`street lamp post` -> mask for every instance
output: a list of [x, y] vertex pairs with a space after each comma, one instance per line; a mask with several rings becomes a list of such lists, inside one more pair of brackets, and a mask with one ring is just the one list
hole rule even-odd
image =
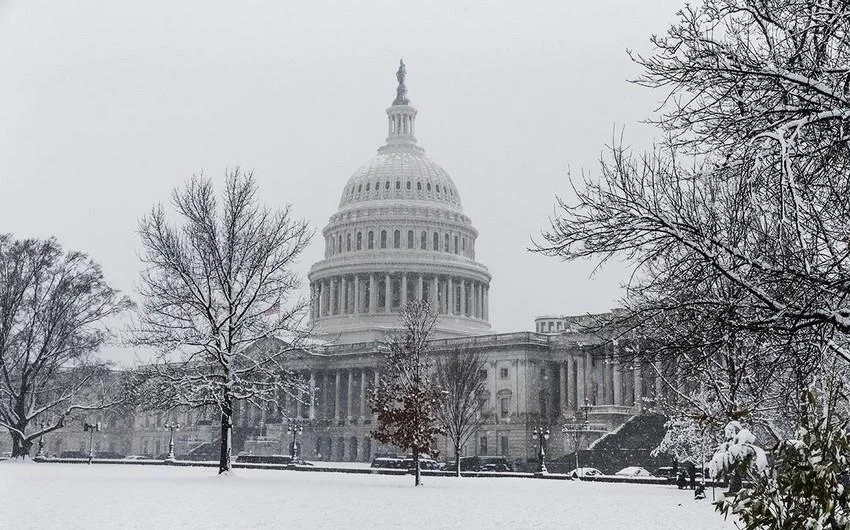
[[102, 423], [98, 422], [91, 424], [87, 422], [84, 422], [84, 432], [90, 432], [90, 443], [88, 460], [88, 464], [92, 463], [94, 457], [93, 446], [93, 436], [95, 432], [100, 432], [102, 429]]
[[297, 455], [296, 447], [297, 439], [296, 440], [297, 435], [303, 433], [303, 425], [295, 420], [290, 420], [287, 429], [287, 433], [290, 433], [292, 435], [292, 439], [290, 447], [290, 454], [293, 465]]
[[578, 470], [580, 466], [579, 461], [579, 436], [581, 432], [590, 430], [589, 415], [590, 406], [586, 398], [584, 406], [580, 407], [584, 414], [584, 423], [577, 422], [566, 424], [562, 430], [565, 434], [569, 432], [573, 433], [574, 443], [575, 470]]
[[540, 427], [536, 427], [532, 432], [532, 438], [537, 441], [538, 447], [538, 474], [544, 474], [548, 472], [545, 466], [545, 446], [546, 442], [549, 438], [550, 434], [548, 428]]
[[42, 432], [41, 432], [39, 436], [38, 447], [38, 451], [35, 458], [43, 459], [45, 455], [44, 454], [44, 448], [43, 431], [45, 426], [45, 422], [43, 420], [39, 422], [39, 427]]
[[169, 451], [166, 460], [171, 461], [176, 460], [174, 449], [174, 431], [180, 429], [180, 424], [172, 419], [170, 422], [166, 422], [164, 428], [170, 430]]

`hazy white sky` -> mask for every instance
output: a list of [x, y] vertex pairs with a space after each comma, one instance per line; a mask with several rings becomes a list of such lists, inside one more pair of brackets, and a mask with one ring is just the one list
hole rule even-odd
[[[616, 304], [625, 272], [613, 266], [590, 278], [592, 263], [568, 264], [526, 252], [531, 239], [547, 226], [557, 194], [568, 195], [567, 169], [596, 173], [601, 150], [622, 127], [632, 145], [647, 145], [654, 132], [637, 122], [651, 115], [663, 95], [625, 82], [639, 74], [625, 50], [649, 51], [649, 35], [664, 32], [683, 0], [549, 1], [545, 2], [434, 0], [426, 2], [240, 1], [0, 0], [0, 230], [20, 237], [56, 235], [66, 248], [85, 251], [101, 263], [112, 284], [134, 296], [139, 269], [137, 222], [157, 201], [167, 201], [172, 189], [200, 170], [220, 181], [226, 167], [254, 169], [267, 205], [290, 204], [320, 232], [336, 208], [347, 178], [382, 145], [386, 135], [386, 110], [395, 95], [398, 58], [406, 60], [410, 101], [418, 108], [417, 137], [429, 156], [448, 171], [460, 191], [465, 210], [480, 233], [476, 256], [492, 273], [490, 316], [495, 332], [532, 330], [534, 316], [606, 311]], [[303, 276], [322, 255], [322, 238], [317, 236], [299, 266]]]

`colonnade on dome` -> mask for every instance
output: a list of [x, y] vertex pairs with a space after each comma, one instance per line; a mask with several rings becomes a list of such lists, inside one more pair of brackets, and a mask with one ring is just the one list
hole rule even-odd
[[332, 276], [311, 282], [312, 316], [314, 321], [336, 315], [349, 315], [388, 314], [399, 311], [408, 301], [419, 300], [427, 301], [435, 312], [442, 315], [456, 315], [484, 321], [488, 320], [489, 286], [487, 282], [466, 278], [423, 273], [384, 273], [346, 274]]

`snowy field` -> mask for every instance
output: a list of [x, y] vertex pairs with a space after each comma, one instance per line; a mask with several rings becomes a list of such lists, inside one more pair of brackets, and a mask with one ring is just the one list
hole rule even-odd
[[0, 473], [0, 528], [116, 528], [164, 529], [193, 528], [461, 528], [468, 529], [498, 527], [514, 528], [623, 529], [730, 529], [735, 527], [714, 512], [709, 500], [694, 501], [691, 492], [665, 486], [574, 482], [570, 481], [499, 478], [462, 478], [424, 477], [425, 485], [414, 490], [411, 477], [285, 471], [237, 470], [233, 477], [217, 477], [214, 469], [149, 466], [48, 464], [1, 462]]

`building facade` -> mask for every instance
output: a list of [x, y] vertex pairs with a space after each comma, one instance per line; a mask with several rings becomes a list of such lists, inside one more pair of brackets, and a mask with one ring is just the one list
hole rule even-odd
[[[378, 445], [370, 436], [375, 420], [366, 400], [367, 389], [379, 380], [383, 358], [378, 344], [398, 323], [398, 315], [407, 300], [427, 300], [439, 315], [429, 352], [435, 358], [458, 349], [480, 352], [486, 363], [485, 423], [464, 451], [464, 455], [503, 455], [512, 459], [536, 458], [536, 444], [530, 434], [537, 427], [550, 429], [548, 449], [551, 459], [567, 454], [623, 423], [662, 392], [661, 382], [652, 366], [619, 365], [614, 345], [584, 331], [592, 317], [538, 317], [533, 332], [495, 334], [490, 331], [489, 312], [490, 272], [476, 260], [477, 231], [463, 211], [459, 189], [446, 171], [429, 159], [415, 137], [417, 110], [408, 102], [403, 63], [399, 70], [396, 98], [387, 110], [388, 137], [375, 156], [358, 169], [343, 186], [339, 207], [323, 230], [325, 257], [313, 265], [308, 276], [312, 303], [309, 314], [315, 335], [326, 342], [297, 358], [295, 367], [309, 383], [310, 394], [297, 399], [283, 396], [278, 405], [261, 410], [239, 403], [234, 414], [234, 450], [257, 454], [288, 453], [291, 441], [286, 424], [296, 418], [304, 427], [297, 441], [300, 454], [308, 460], [369, 461], [377, 452], [397, 452], [394, 448]], [[213, 414], [184, 411], [174, 417], [148, 413], [108, 422], [97, 443], [112, 450], [156, 456], [167, 450], [166, 421], [177, 420], [183, 426], [175, 435], [177, 456], [217, 443], [217, 421]], [[50, 437], [48, 451], [59, 455], [63, 449], [83, 450], [88, 436], [72, 428]], [[437, 447], [445, 458], [453, 456], [449, 442], [438, 439]], [[561, 431], [564, 423], [583, 421], [581, 432]]]

